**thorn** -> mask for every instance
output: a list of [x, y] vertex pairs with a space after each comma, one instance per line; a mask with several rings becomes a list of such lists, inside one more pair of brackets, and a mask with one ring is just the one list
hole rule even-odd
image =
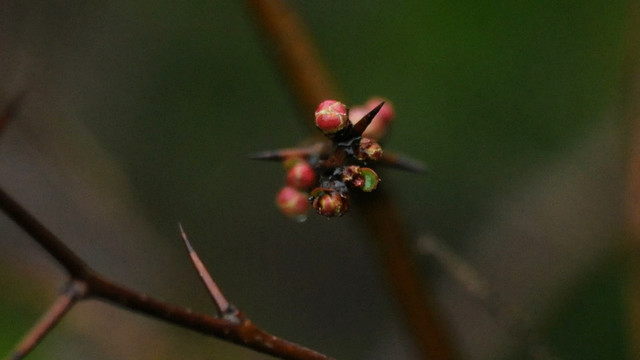
[[298, 157], [306, 159], [312, 156], [321, 154], [324, 150], [325, 144], [319, 142], [308, 147], [300, 148], [290, 148], [274, 150], [270, 150], [253, 153], [249, 154], [249, 158], [255, 160], [278, 161], [283, 161], [289, 158]]
[[218, 317], [224, 318], [228, 318], [231, 305], [226, 299], [208, 271], [191, 245], [183, 228], [180, 222], [178, 223], [181, 234], [186, 246], [193, 264], [215, 303]]
[[385, 103], [384, 101], [383, 101], [373, 109], [361, 118], [354, 126], [352, 132], [354, 136], [361, 136], [380, 110]]
[[181, 222], [178, 222], [179, 227], [181, 234], [182, 237], [184, 241], [188, 251], [190, 254], [194, 252], [194, 250], [190, 243], [184, 230], [182, 226]]
[[286, 159], [285, 150], [267, 150], [269, 151], [264, 151], [253, 153], [248, 155], [249, 158], [253, 160], [279, 161], [283, 161]]
[[408, 171], [414, 173], [426, 173], [428, 170], [425, 164], [420, 161], [401, 154], [397, 154], [393, 153], [385, 152], [380, 160], [380, 164], [393, 168], [400, 170]]

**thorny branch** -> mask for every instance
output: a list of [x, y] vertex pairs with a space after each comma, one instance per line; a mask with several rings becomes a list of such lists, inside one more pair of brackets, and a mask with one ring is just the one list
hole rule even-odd
[[[240, 322], [192, 312], [187, 309], [155, 299], [114, 282], [96, 272], [87, 265], [60, 240], [33, 216], [8, 195], [4, 190], [0, 189], [0, 209], [25, 231], [35, 239], [58, 263], [64, 267], [72, 278], [72, 282], [85, 288], [86, 295], [77, 299], [93, 298], [107, 301], [123, 308], [142, 313], [208, 335], [284, 359], [313, 360], [330, 359], [329, 357], [272, 335], [255, 326], [247, 318]], [[42, 338], [65, 311], [52, 310], [53, 314], [58, 313], [44, 330], [38, 338]], [[62, 306], [64, 301], [60, 300], [60, 307], [67, 308], [71, 305]], [[12, 359], [20, 359], [20, 355]]]
[[[4, 190], [0, 189], [0, 209], [4, 212], [35, 240], [69, 272], [73, 282], [86, 287], [86, 296], [80, 298], [94, 298], [106, 301], [129, 310], [140, 312], [165, 321], [205, 334], [249, 348], [284, 359], [297, 359], [301, 360], [322, 359], [330, 359], [329, 357], [272, 335], [254, 325], [247, 319], [241, 322], [230, 321], [225, 318], [216, 318], [208, 315], [195, 313], [181, 307], [155, 299], [147, 295], [125, 287], [97, 273], [86, 264], [58, 238], [7, 194]], [[40, 337], [44, 336], [48, 329]]]
[[[424, 291], [423, 281], [418, 274], [409, 244], [411, 239], [403, 223], [400, 212], [389, 193], [379, 189], [376, 193], [363, 198], [360, 215], [377, 248], [385, 272], [412, 332], [425, 359], [455, 359], [454, 350], [449, 338], [449, 333], [441, 319], [430, 295]], [[320, 102], [326, 99], [341, 98], [326, 69], [319, 59], [307, 30], [293, 12], [283, 1], [275, 0], [271, 1], [249, 0], [248, 5], [258, 24], [273, 48], [274, 57], [297, 102], [305, 113], [311, 113]]]

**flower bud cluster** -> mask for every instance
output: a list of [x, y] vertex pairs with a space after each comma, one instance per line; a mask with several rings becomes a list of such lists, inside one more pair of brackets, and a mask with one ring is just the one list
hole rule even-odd
[[326, 146], [317, 153], [307, 153], [300, 149], [301, 156], [283, 156], [285, 168], [287, 171], [285, 187], [281, 189], [276, 198], [276, 203], [281, 212], [288, 216], [298, 219], [305, 219], [310, 206], [321, 216], [330, 217], [342, 216], [350, 209], [349, 189], [358, 189], [364, 192], [370, 192], [376, 189], [380, 181], [376, 171], [366, 166], [383, 158], [383, 150], [378, 141], [387, 131], [388, 126], [395, 115], [391, 104], [382, 102], [378, 97], [350, 110], [342, 103], [334, 100], [324, 100], [315, 111], [315, 125], [331, 142], [331, 146]]

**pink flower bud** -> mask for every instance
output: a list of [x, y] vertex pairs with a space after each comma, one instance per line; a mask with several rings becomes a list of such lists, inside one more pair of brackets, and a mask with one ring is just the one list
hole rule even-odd
[[371, 160], [376, 161], [381, 159], [383, 151], [380, 145], [377, 141], [370, 138], [363, 137], [359, 144], [358, 151], [356, 155], [358, 159], [363, 161], [366, 160]]
[[278, 194], [276, 198], [276, 203], [281, 212], [290, 217], [298, 217], [303, 216], [307, 213], [309, 206], [308, 195], [290, 186], [285, 186]]
[[313, 190], [312, 194], [315, 194], [313, 202], [313, 206], [319, 214], [328, 217], [341, 216], [349, 210], [349, 199], [346, 194], [342, 194], [332, 189], [327, 189], [317, 188]]
[[351, 122], [355, 124], [357, 122], [370, 111], [382, 102], [386, 102], [364, 132], [362, 136], [378, 140], [382, 138], [387, 132], [391, 122], [395, 116], [395, 112], [392, 103], [380, 97], [375, 97], [370, 99], [369, 99], [365, 105], [353, 107], [350, 111], [349, 116]]
[[291, 166], [288, 171], [286, 180], [288, 185], [295, 188], [303, 190], [303, 189], [307, 189], [315, 185], [316, 179], [316, 175], [314, 170], [308, 162], [301, 159]]
[[332, 135], [350, 125], [347, 113], [347, 109], [345, 105], [335, 100], [324, 100], [318, 107], [315, 113], [316, 126], [326, 135]]

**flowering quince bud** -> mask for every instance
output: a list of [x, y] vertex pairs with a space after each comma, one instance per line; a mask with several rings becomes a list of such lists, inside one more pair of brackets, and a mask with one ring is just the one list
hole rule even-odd
[[367, 160], [371, 160], [376, 161], [381, 159], [383, 152], [382, 148], [377, 141], [370, 138], [363, 137], [360, 141], [357, 154], [357, 158], [362, 161]]
[[356, 165], [352, 165], [344, 168], [342, 174], [342, 181], [346, 183], [350, 184], [355, 187], [360, 187], [364, 185], [364, 179], [361, 175], [361, 170], [360, 172], [361, 167]]
[[332, 135], [350, 125], [350, 123], [347, 114], [347, 109], [345, 105], [335, 100], [324, 100], [318, 107], [315, 113], [316, 126], [326, 135]]
[[313, 206], [319, 214], [328, 217], [341, 216], [349, 210], [349, 200], [347, 195], [338, 193], [340, 192], [331, 189], [317, 188], [312, 191], [313, 202]]
[[364, 132], [362, 136], [378, 140], [382, 138], [387, 132], [391, 122], [395, 116], [395, 112], [392, 103], [385, 99], [378, 97], [370, 98], [365, 105], [357, 106], [350, 109], [350, 121], [355, 124], [357, 122], [370, 111], [382, 102], [386, 102]]
[[315, 184], [316, 180], [316, 175], [314, 170], [308, 162], [301, 159], [298, 161], [289, 168], [286, 179], [288, 185], [295, 188], [303, 190], [311, 187]]
[[346, 183], [350, 184], [354, 187], [359, 188], [365, 192], [370, 192], [376, 189], [379, 182], [379, 178], [376, 172], [369, 168], [357, 166], [358, 165], [352, 165], [344, 168], [342, 175], [342, 180]]
[[296, 217], [303, 216], [307, 213], [309, 206], [308, 195], [290, 186], [285, 186], [278, 194], [276, 198], [276, 203], [281, 212], [290, 217]]

